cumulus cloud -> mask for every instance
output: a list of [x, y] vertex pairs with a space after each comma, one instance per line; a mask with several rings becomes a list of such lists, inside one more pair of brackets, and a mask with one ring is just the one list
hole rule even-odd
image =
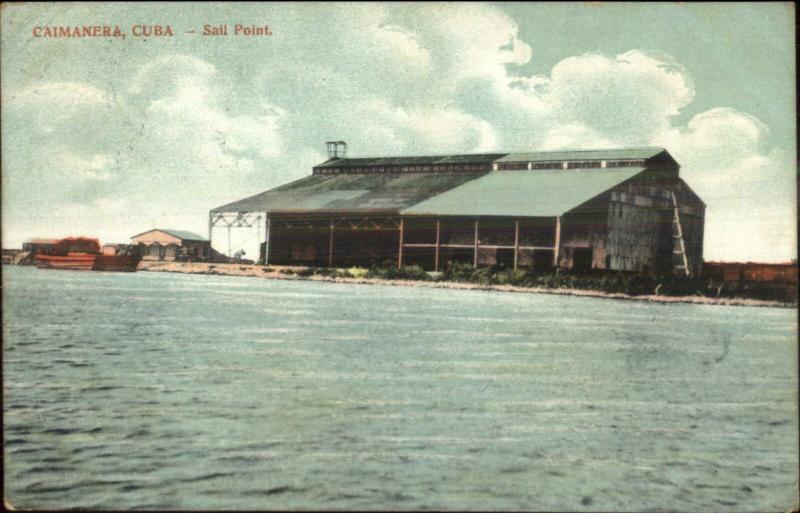
[[17, 92], [13, 92], [4, 98], [4, 104], [13, 104], [23, 106], [41, 106], [66, 108], [67, 107], [80, 107], [88, 105], [111, 105], [114, 100], [113, 95], [102, 89], [88, 84], [73, 82], [39, 82]]
[[[236, 90], [209, 62], [191, 56], [167, 55], [144, 64], [131, 75], [128, 88], [115, 95], [97, 85], [71, 82], [39, 82], [4, 97], [4, 139], [13, 126], [14, 147], [5, 155], [3, 176], [5, 236], [23, 239], [32, 232], [21, 232], [36, 219], [48, 219], [71, 212], [83, 231], [97, 219], [111, 221], [116, 199], [125, 198], [133, 205], [147, 205], [145, 219], [155, 220], [168, 211], [174, 219], [181, 211], [193, 213], [189, 227], [195, 229], [205, 225], [203, 212], [217, 202], [229, 199], [229, 194], [248, 194], [247, 177], [269, 160], [283, 154], [284, 143], [280, 131], [285, 112], [264, 98], [255, 98], [248, 104], [237, 101], [234, 109], [229, 103]], [[122, 233], [113, 238], [125, 238]]]
[[103, 154], [94, 154], [86, 157], [78, 155], [67, 149], [54, 156], [58, 166], [63, 168], [72, 178], [91, 180], [108, 180], [111, 178], [110, 167], [115, 164], [115, 159], [109, 155]]
[[[591, 53], [568, 56], [543, 73], [526, 75], [519, 70], [535, 57], [535, 49], [520, 38], [517, 22], [496, 6], [481, 4], [445, 4], [419, 5], [369, 4], [362, 6], [322, 5], [303, 16], [284, 16], [282, 37], [271, 40], [269, 56], [254, 55], [245, 74], [235, 75], [224, 60], [196, 55], [161, 55], [129, 71], [127, 86], [115, 94], [100, 84], [57, 81], [36, 83], [4, 95], [3, 100], [22, 146], [39, 149], [33, 156], [16, 147], [9, 150], [3, 184], [15, 210], [26, 211], [22, 181], [38, 186], [47, 202], [82, 203], [101, 213], [101, 200], [125, 195], [132, 205], [148, 205], [147, 214], [191, 230], [204, 231], [207, 209], [307, 174], [313, 164], [323, 160], [323, 141], [345, 138], [353, 155], [408, 154], [664, 145], [682, 165], [682, 175], [708, 204], [706, 258], [783, 259], [794, 256], [794, 165], [788, 149], [774, 146], [768, 128], [754, 116], [725, 106], [698, 113], [687, 122], [678, 121], [696, 97], [690, 71], [664, 53], [636, 48], [618, 55]], [[307, 26], [315, 26], [316, 39], [306, 37]]]
[[715, 108], [695, 116], [684, 126], [675, 127], [654, 138], [654, 142], [668, 148], [683, 165], [682, 176], [708, 204], [706, 224], [706, 259], [767, 260], [786, 260], [793, 258], [796, 245], [796, 199], [795, 164], [787, 151], [769, 145], [769, 129], [756, 117], [728, 108]]

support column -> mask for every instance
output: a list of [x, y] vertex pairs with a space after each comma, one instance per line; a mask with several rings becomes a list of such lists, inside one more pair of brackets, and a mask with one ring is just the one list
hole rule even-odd
[[474, 227], [475, 225], [474, 234], [474, 261], [473, 266], [477, 268], [478, 260], [478, 232], [479, 228], [478, 225], [478, 221], [476, 218], [475, 222]]
[[518, 262], [519, 240], [519, 220], [515, 220], [515, 233], [514, 248], [514, 252], [513, 269], [516, 270], [518, 266]]
[[269, 265], [270, 245], [270, 241], [271, 219], [268, 213], [266, 215], [265, 242], [264, 263], [265, 266]]
[[328, 268], [333, 267], [333, 253], [334, 231], [334, 221], [335, 220], [331, 219], [330, 224], [329, 247], [328, 264]]
[[401, 216], [399, 228], [399, 240], [398, 263], [398, 269], [401, 269], [403, 264], [403, 256], [404, 234], [404, 220]]
[[213, 216], [211, 212], [209, 212], [208, 223], [208, 239], [209, 243], [206, 258], [207, 262], [210, 259], [211, 255], [212, 244], [213, 224]]
[[440, 244], [440, 219], [437, 218], [436, 223], [436, 231], [435, 262], [434, 271], [437, 272], [439, 271], [439, 266]]
[[561, 216], [556, 216], [555, 235], [554, 258], [553, 263], [554, 267], [558, 267], [559, 257], [559, 252], [561, 233]]
[[229, 258], [231, 257], [231, 225], [228, 225], [227, 228], [228, 249], [227, 253]]

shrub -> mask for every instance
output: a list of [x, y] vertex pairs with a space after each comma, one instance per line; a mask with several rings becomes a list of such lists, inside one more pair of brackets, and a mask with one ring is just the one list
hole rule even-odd
[[447, 268], [442, 274], [443, 281], [465, 282], [470, 281], [475, 268], [470, 264], [459, 262], [455, 262]]
[[415, 264], [398, 269], [393, 265], [387, 265], [385, 266], [376, 266], [369, 269], [364, 276], [368, 278], [391, 280], [411, 280], [428, 281], [432, 277], [423, 269]]
[[479, 267], [473, 271], [470, 277], [469, 281], [480, 284], [485, 285], [489, 285], [493, 283], [494, 279], [494, 272], [492, 268], [488, 267]]
[[528, 271], [520, 269], [516, 269], [509, 272], [509, 281], [511, 285], [518, 286], [530, 286], [533, 281], [533, 277]]
[[350, 274], [349, 275], [355, 278], [361, 278], [366, 277], [369, 271], [368, 269], [357, 267], [353, 267], [349, 269], [346, 271]]
[[431, 279], [431, 277], [424, 269], [419, 266], [415, 265], [410, 265], [412, 266], [407, 266], [400, 269], [398, 274], [399, 274], [400, 279], [427, 281]]

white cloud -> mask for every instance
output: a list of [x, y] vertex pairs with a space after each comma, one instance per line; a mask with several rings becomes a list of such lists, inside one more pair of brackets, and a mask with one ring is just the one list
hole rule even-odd
[[55, 156], [58, 166], [73, 178], [92, 180], [109, 180], [112, 176], [109, 170], [110, 167], [115, 164], [115, 160], [112, 156], [105, 154], [96, 154], [86, 157], [79, 156], [68, 149], [65, 149]]
[[489, 123], [457, 109], [420, 107], [408, 109], [392, 105], [382, 99], [373, 99], [358, 102], [351, 106], [346, 118], [350, 126], [358, 127], [360, 139], [371, 149], [384, 148], [407, 152], [412, 148], [432, 148], [437, 153], [460, 151], [465, 146], [480, 151], [490, 150], [496, 146], [494, 131]]
[[538, 149], [547, 150], [572, 149], [578, 148], [583, 149], [610, 148], [620, 146], [599, 132], [579, 123], [570, 123], [550, 129], [545, 135]]
[[89, 105], [100, 105], [105, 106], [112, 105], [114, 101], [113, 95], [101, 89], [85, 83], [67, 82], [38, 82], [19, 91], [4, 95], [4, 104], [8, 103], [23, 106], [41, 106], [65, 108], [70, 107], [79, 107]]
[[768, 145], [769, 130], [762, 122], [753, 116], [728, 108], [716, 108], [694, 116], [684, 127], [676, 127], [657, 137], [654, 142], [666, 146], [683, 166], [682, 176], [707, 203], [706, 234], [706, 258], [710, 260], [788, 260], [796, 256], [796, 167], [788, 152]]
[[[754, 116], [725, 107], [701, 112], [685, 123], [676, 120], [696, 97], [690, 72], [667, 55], [638, 48], [615, 56], [590, 53], [566, 57], [547, 72], [526, 76], [519, 69], [534, 58], [534, 50], [520, 38], [516, 21], [491, 4], [453, 4], [418, 5], [369, 4], [357, 9], [342, 5], [320, 7], [315, 41], [326, 41], [325, 48], [314, 47], [303, 31], [310, 21], [286, 19], [283, 38], [272, 40], [269, 55], [253, 61], [246, 74], [234, 75], [224, 61], [185, 55], [163, 55], [130, 72], [129, 84], [116, 96], [97, 85], [55, 81], [37, 83], [2, 98], [14, 109], [13, 120], [25, 128], [19, 132], [28, 147], [37, 148], [36, 155], [14, 154], [8, 190], [24, 199], [19, 176], [44, 189], [50, 172], [58, 186], [41, 195], [49, 201], [83, 201], [99, 212], [98, 199], [127, 194], [134, 205], [145, 204], [184, 227], [198, 231], [205, 223], [203, 210], [307, 174], [311, 165], [321, 159], [324, 140], [346, 139], [353, 155], [406, 154], [664, 145], [682, 165], [682, 175], [708, 204], [707, 258], [782, 259], [794, 256], [794, 165], [788, 149], [773, 146], [768, 128]], [[79, 170], [80, 186], [58, 176], [66, 168]]]
[[402, 27], [391, 25], [381, 25], [376, 32], [378, 37], [390, 51], [401, 57], [405, 61], [421, 67], [428, 67], [431, 63], [431, 56], [429, 51], [421, 45], [417, 34]]

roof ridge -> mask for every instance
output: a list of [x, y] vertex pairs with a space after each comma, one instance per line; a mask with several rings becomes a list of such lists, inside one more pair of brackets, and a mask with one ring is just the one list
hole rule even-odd
[[582, 153], [612, 151], [641, 150], [667, 150], [662, 146], [654, 145], [652, 146], [630, 146], [572, 150], [573, 149], [555, 149], [541, 150], [537, 149], [529, 150], [503, 150], [472, 153], [452, 153], [430, 154], [377, 155], [349, 156], [330, 160], [381, 159], [410, 158], [458, 157], [500, 155], [505, 155], [517, 153]]

